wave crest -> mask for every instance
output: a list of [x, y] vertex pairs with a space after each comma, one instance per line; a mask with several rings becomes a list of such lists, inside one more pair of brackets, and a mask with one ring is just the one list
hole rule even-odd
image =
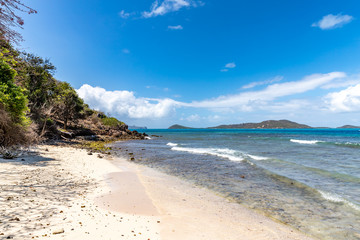
[[302, 144], [315, 144], [323, 142], [324, 141], [314, 140], [304, 140], [290, 139], [291, 142]]
[[318, 191], [324, 199], [329, 200], [327, 201], [338, 203], [342, 203], [347, 205], [358, 211], [360, 211], [360, 206], [351, 202], [336, 194], [334, 194], [323, 191], [318, 190]]
[[229, 160], [234, 161], [243, 161], [244, 159], [241, 152], [236, 151], [231, 149], [223, 148], [225, 149], [217, 148], [191, 148], [177, 147], [175, 146], [171, 148], [171, 150], [178, 151], [189, 152], [189, 153], [205, 155], [211, 155], [229, 159]]
[[178, 144], [170, 142], [165, 145], [173, 147], [178, 146]]

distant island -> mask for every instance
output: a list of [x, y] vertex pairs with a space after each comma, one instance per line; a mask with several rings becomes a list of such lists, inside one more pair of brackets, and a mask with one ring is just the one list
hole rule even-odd
[[167, 129], [192, 129], [194, 128], [188, 127], [187, 127], [180, 125], [176, 124], [171, 126]]
[[347, 129], [360, 128], [360, 126], [346, 125], [345, 125], [341, 127], [337, 127], [340, 129]]
[[[237, 124], [225, 125], [221, 125], [213, 127], [209, 127], [205, 129], [308, 129], [313, 128], [313, 127], [303, 124], [301, 124], [287, 120], [268, 120], [258, 123], [245, 123]], [[192, 128], [176, 124], [171, 126], [167, 129], [194, 129]], [[359, 126], [346, 125], [337, 128], [345, 128], [343, 129], [350, 128], [360, 128]], [[317, 127], [317, 129], [322, 129], [318, 127]], [[327, 127], [323, 127], [321, 128], [325, 128]]]
[[210, 127], [210, 129], [285, 129], [304, 128], [311, 128], [311, 127], [307, 125], [301, 124], [287, 120], [278, 120], [280, 121], [274, 120], [269, 120], [258, 123], [246, 123], [238, 124], [226, 125], [222, 125], [214, 127]]

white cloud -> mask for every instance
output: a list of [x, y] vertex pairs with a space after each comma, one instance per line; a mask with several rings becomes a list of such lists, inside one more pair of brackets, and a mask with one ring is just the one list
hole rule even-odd
[[184, 28], [180, 25], [175, 25], [177, 26], [168, 26], [168, 29], [175, 30], [181, 30]]
[[119, 13], [119, 16], [124, 19], [126, 19], [132, 15], [132, 13], [128, 13], [123, 10], [122, 9]]
[[171, 99], [161, 99], [139, 98], [136, 97], [133, 92], [129, 91], [108, 91], [103, 88], [89, 86], [91, 85], [84, 84], [81, 88], [77, 90], [80, 97], [93, 108], [108, 113], [108, 112], [114, 114], [125, 117], [134, 118], [160, 118], [168, 116], [175, 108], [179, 103]]
[[207, 117], [208, 121], [212, 122], [216, 122], [220, 120], [222, 118], [218, 115], [211, 115]]
[[289, 101], [281, 102], [272, 102], [268, 103], [266, 102], [262, 105], [256, 106], [260, 109], [265, 111], [269, 111], [275, 113], [299, 112], [301, 110], [305, 110], [307, 111], [316, 109], [317, 111], [321, 107], [315, 104], [314, 106], [314, 103], [304, 99], [294, 99]]
[[233, 62], [229, 63], [227, 63], [224, 68], [219, 71], [224, 72], [228, 72], [230, 68], [231, 69], [236, 67], [236, 64]]
[[353, 112], [360, 111], [360, 84], [357, 84], [357, 85], [349, 87], [347, 89], [337, 92], [330, 93], [325, 97], [325, 101], [331, 111], [338, 112]]
[[256, 86], [263, 85], [265, 85], [273, 83], [278, 82], [284, 79], [284, 77], [282, 76], [274, 76], [276, 77], [263, 81], [257, 82], [253, 82], [246, 85], [241, 88], [246, 89], [252, 88]]
[[353, 86], [360, 83], [360, 80], [350, 80], [346, 81], [339, 81], [332, 83], [327, 84], [321, 87], [323, 89], [341, 88], [350, 87], [348, 86]]
[[354, 18], [352, 16], [348, 15], [337, 14], [337, 15], [330, 14], [325, 16], [321, 19], [321, 20], [312, 24], [312, 27], [318, 27], [323, 30], [332, 29], [341, 27], [346, 24], [351, 22]]
[[136, 119], [162, 118], [171, 115], [176, 109], [181, 107], [200, 108], [205, 108], [217, 113], [213, 119], [207, 119], [195, 114], [189, 116], [183, 120], [195, 122], [202, 120], [215, 121], [224, 114], [233, 114], [237, 112], [248, 112], [256, 110], [277, 113], [289, 113], [302, 110], [302, 113], [322, 111], [360, 111], [360, 83], [354, 86], [341, 91], [328, 94], [324, 99], [312, 100], [294, 99], [294, 97], [301, 97], [296, 95], [320, 88], [342, 79], [347, 79], [346, 74], [342, 72], [332, 72], [327, 74], [314, 74], [297, 81], [272, 84], [262, 90], [256, 91], [248, 91], [233, 95], [220, 96], [214, 99], [199, 101], [195, 101], [188, 103], [176, 101], [168, 98], [158, 99], [154, 99], [135, 96], [134, 92], [130, 91], [108, 91], [103, 88], [90, 86], [86, 84], [77, 90], [79, 96], [85, 100], [92, 108], [121, 117]]
[[192, 114], [194, 115], [191, 115], [185, 119], [190, 122], [195, 122], [200, 121], [201, 117], [197, 114]]
[[190, 103], [188, 106], [206, 108], [232, 108], [236, 107], [243, 111], [251, 111], [253, 106], [261, 105], [265, 102], [271, 101], [277, 98], [306, 92], [317, 88], [336, 79], [346, 77], [346, 74], [341, 72], [333, 72], [326, 74], [314, 74], [306, 77], [299, 81], [288, 82], [279, 84], [274, 84], [269, 86], [263, 90], [246, 92], [235, 95], [221, 96], [214, 99]]
[[324, 89], [339, 88], [343, 88], [360, 84], [360, 76], [359, 74], [355, 74], [350, 76], [345, 79], [340, 79], [324, 85], [320, 88]]
[[182, 8], [187, 7], [196, 7], [203, 4], [201, 1], [187, 0], [163, 0], [160, 4], [158, 0], [156, 0], [152, 5], [150, 11], [148, 12], [146, 11], [142, 13], [143, 17], [148, 18], [164, 15], [170, 12], [173, 12], [178, 11]]
[[227, 64], [226, 63], [225, 68], [235, 68], [236, 66], [237, 65], [233, 62]]

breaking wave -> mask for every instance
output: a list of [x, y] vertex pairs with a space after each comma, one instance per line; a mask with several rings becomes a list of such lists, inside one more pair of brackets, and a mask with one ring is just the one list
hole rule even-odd
[[324, 141], [314, 140], [304, 140], [290, 139], [291, 142], [302, 144], [315, 144], [323, 142]]
[[179, 151], [193, 153], [193, 154], [210, 155], [216, 156], [228, 159], [232, 161], [243, 161], [244, 159], [243, 155], [241, 152], [226, 148], [191, 148], [179, 147], [175, 146], [171, 148], [174, 151]]

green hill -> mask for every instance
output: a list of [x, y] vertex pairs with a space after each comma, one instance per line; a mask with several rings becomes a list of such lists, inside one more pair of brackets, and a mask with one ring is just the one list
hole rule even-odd
[[171, 126], [167, 129], [192, 129], [192, 128], [180, 125], [176, 124]]
[[337, 127], [340, 129], [349, 129], [360, 128], [360, 126], [346, 125], [345, 125], [341, 127]]
[[226, 125], [222, 125], [214, 127], [211, 127], [211, 129], [294, 129], [307, 128], [311, 128], [311, 127], [307, 125], [301, 124], [287, 120], [268, 120], [258, 123], [246, 123], [238, 124]]

